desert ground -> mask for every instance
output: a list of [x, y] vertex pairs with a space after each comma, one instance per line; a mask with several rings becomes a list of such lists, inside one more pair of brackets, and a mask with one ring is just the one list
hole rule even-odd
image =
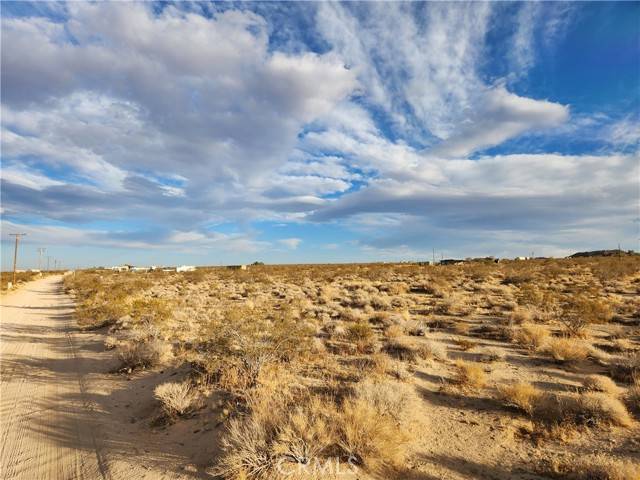
[[247, 271], [208, 267], [191, 272], [118, 273], [105, 270], [90, 270], [42, 278], [2, 296], [1, 477], [5, 479], [138, 479], [436, 479], [639, 479], [640, 467], [640, 258], [636, 256], [491, 262], [480, 261], [444, 266], [405, 264], [252, 266]]

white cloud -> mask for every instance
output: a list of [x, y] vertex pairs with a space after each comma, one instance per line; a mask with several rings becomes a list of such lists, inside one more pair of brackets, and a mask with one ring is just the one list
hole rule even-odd
[[[302, 126], [328, 111], [357, 87], [355, 76], [332, 54], [320, 55], [309, 53], [294, 55], [268, 51], [266, 21], [251, 12], [226, 11], [211, 19], [169, 7], [157, 17], [146, 4], [73, 4], [69, 5], [70, 18], [66, 26], [41, 19], [2, 18], [2, 41], [13, 48], [3, 50], [3, 105], [18, 112], [2, 122], [8, 126], [21, 122], [30, 126], [30, 138], [17, 133], [17, 128], [3, 135], [4, 148], [10, 156], [37, 155], [70, 165], [95, 179], [99, 170], [116, 172], [134, 166], [164, 173], [179, 173], [189, 179], [194, 189], [205, 190], [208, 182], [248, 182], [285, 163]], [[113, 188], [121, 177], [110, 180]]]
[[0, 172], [0, 177], [4, 180], [14, 184], [30, 188], [36, 190], [41, 190], [47, 187], [63, 185], [65, 183], [50, 178], [36, 171], [32, 170], [25, 166], [14, 165], [12, 166], [3, 166]]
[[631, 146], [640, 147], [640, 119], [625, 118], [610, 125], [604, 130], [606, 139], [614, 145], [622, 147]]
[[488, 28], [492, 5], [488, 3], [458, 4], [453, 8], [447, 3], [431, 3], [417, 14], [413, 4], [388, 3], [367, 5], [366, 11], [360, 11], [358, 5], [322, 3], [318, 13], [318, 27], [323, 36], [354, 69], [367, 92], [369, 101], [375, 102], [389, 113], [399, 130], [416, 133], [424, 128], [437, 137], [446, 138], [454, 131], [468, 110], [473, 107], [475, 93], [482, 85], [476, 74], [476, 67], [480, 60], [486, 32]]
[[498, 145], [509, 139], [526, 132], [558, 126], [569, 119], [569, 111], [568, 107], [552, 102], [522, 97], [509, 92], [503, 87], [497, 87], [486, 91], [481, 102], [477, 107], [466, 125], [462, 125], [460, 130], [430, 152], [434, 154], [455, 157], [465, 156], [483, 148]]
[[290, 249], [294, 250], [298, 248], [298, 247], [302, 242], [303, 241], [299, 238], [284, 238], [286, 239], [282, 239], [278, 240], [279, 243], [285, 246]]

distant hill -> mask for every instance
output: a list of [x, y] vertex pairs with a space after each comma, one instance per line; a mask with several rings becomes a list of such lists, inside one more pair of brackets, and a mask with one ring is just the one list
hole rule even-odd
[[629, 256], [640, 255], [632, 250], [624, 251], [615, 249], [613, 250], [598, 250], [594, 251], [578, 252], [573, 254], [568, 257], [570, 258], [588, 257], [603, 256]]

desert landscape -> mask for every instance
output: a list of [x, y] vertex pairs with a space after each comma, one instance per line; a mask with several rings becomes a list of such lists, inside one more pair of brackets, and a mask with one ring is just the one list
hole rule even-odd
[[465, 1], [139, 1], [0, 1], [0, 480], [640, 480], [640, 0], [603, 2]]
[[[635, 256], [515, 261], [477, 261], [456, 265], [381, 264], [253, 266], [241, 271], [217, 267], [182, 273], [133, 273], [89, 270], [38, 280], [63, 287], [75, 304], [68, 325], [82, 360], [85, 406], [95, 416], [104, 470], [118, 479], [135, 469], [152, 478], [274, 479], [289, 478], [429, 479], [510, 478], [639, 479], [640, 443], [640, 257]], [[3, 381], [12, 361], [3, 355]], [[44, 428], [35, 421], [28, 429]]]

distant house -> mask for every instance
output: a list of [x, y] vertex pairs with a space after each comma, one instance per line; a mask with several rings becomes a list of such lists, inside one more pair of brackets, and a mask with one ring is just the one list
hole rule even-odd
[[521, 256], [517, 256], [519, 257], [515, 257], [515, 260], [519, 261], [523, 261], [531, 259], [529, 258], [531, 257]]
[[183, 265], [176, 268], [177, 273], [178, 272], [191, 272], [196, 270], [196, 267], [194, 266], [187, 265]]
[[151, 269], [148, 267], [132, 267], [131, 266], [130, 271], [135, 272], [147, 272]]
[[247, 265], [229, 265], [227, 268], [234, 270], [247, 270]]
[[439, 262], [441, 266], [442, 265], [458, 265], [463, 264], [466, 262], [464, 260], [456, 259], [444, 259]]
[[110, 267], [110, 269], [118, 272], [122, 272], [129, 271], [132, 267], [129, 265], [125, 265], [122, 265]]

